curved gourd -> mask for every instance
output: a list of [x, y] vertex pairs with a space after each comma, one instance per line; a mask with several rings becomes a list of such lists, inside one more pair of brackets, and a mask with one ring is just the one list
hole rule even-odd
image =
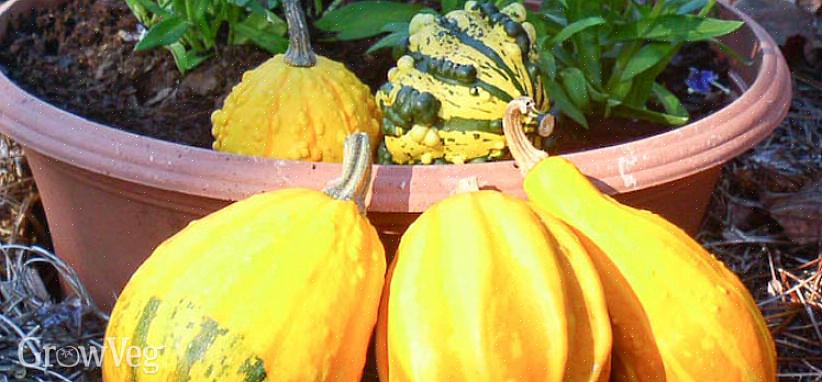
[[529, 144], [522, 131], [520, 119], [527, 113], [533, 113], [533, 102], [527, 99], [518, 99], [511, 103], [506, 114], [505, 131], [512, 152], [525, 176], [523, 187], [531, 201], [578, 230], [602, 279], [614, 332], [613, 370], [612, 379], [618, 381], [771, 381], [776, 380], [776, 357], [774, 343], [764, 320], [751, 295], [736, 276], [679, 228], [655, 214], [626, 206], [603, 194], [570, 162], [560, 157], [549, 157]]

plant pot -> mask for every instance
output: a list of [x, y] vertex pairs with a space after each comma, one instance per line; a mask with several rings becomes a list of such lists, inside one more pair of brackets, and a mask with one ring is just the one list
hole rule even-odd
[[[289, 187], [321, 188], [340, 173], [339, 165], [275, 160], [232, 155], [155, 140], [98, 124], [54, 107], [23, 91], [4, 76], [0, 76], [0, 130], [23, 145], [42, 197], [56, 252], [73, 265], [100, 306], [110, 309], [119, 290], [154, 247], [190, 222], [233, 201], [267, 190]], [[754, 21], [723, 4], [724, 17], [743, 19], [747, 25], [723, 41], [755, 62], [752, 66], [734, 65], [731, 75], [742, 92], [741, 98], [709, 117], [666, 133], [620, 145], [567, 155], [604, 190], [627, 204], [657, 212], [693, 234], [698, 229], [723, 163], [745, 151], [767, 136], [784, 117], [791, 99], [790, 74], [776, 43]], [[477, 176], [480, 186], [522, 197], [521, 176], [512, 161], [483, 164], [430, 166], [375, 166], [373, 187], [368, 204], [368, 215], [383, 236], [389, 254], [396, 246], [399, 236], [421, 211], [450, 194], [459, 178]], [[34, 0], [13, 0], [0, 7], [0, 37], [5, 31], [10, 19], [38, 7], [56, 6], [60, 1]]]

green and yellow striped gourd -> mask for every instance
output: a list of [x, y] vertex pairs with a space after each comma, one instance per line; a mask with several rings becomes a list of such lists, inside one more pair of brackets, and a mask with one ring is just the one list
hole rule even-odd
[[539, 110], [545, 112], [549, 106], [536, 70], [535, 33], [534, 26], [525, 21], [526, 13], [522, 4], [514, 3], [499, 11], [493, 4], [468, 1], [463, 10], [455, 10], [442, 17], [426, 13], [417, 14], [409, 24], [408, 53], [400, 58], [388, 74], [388, 81], [376, 94], [377, 104], [383, 112], [384, 143], [381, 147], [379, 160], [383, 163], [416, 164], [482, 162], [499, 158], [505, 153], [506, 144], [502, 131], [502, 118], [508, 102], [525, 94], [536, 100]]

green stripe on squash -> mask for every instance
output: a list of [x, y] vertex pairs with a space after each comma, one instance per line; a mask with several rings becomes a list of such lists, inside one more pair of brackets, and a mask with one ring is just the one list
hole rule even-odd
[[511, 68], [507, 65], [499, 54], [480, 40], [476, 39], [460, 29], [456, 23], [444, 17], [438, 19], [439, 26], [441, 26], [462, 43], [476, 50], [493, 61], [499, 69], [503, 70], [507, 76], [507, 78], [517, 89], [522, 94], [527, 94], [523, 84], [517, 81], [517, 77]]
[[267, 380], [267, 376], [264, 365], [263, 361], [257, 357], [251, 357], [253, 358], [246, 359], [239, 369], [239, 373], [245, 375], [243, 382], [261, 382]]
[[[133, 334], [133, 346], [141, 349], [146, 346], [146, 342], [151, 325], [156, 316], [159, 307], [162, 302], [158, 299], [152, 296], [144, 307], [141, 313], [140, 318]], [[131, 368], [131, 382], [138, 382], [138, 378], [137, 373], [138, 365], [134, 364]]]
[[[469, 81], [455, 77], [447, 76], [435, 70], [431, 70], [431, 67], [426, 68], [428, 61], [432, 61], [436, 58], [417, 52], [409, 54], [415, 59], [416, 68], [422, 72], [430, 74], [440, 81], [447, 84], [472, 88], [477, 87], [486, 91], [495, 97], [503, 100], [509, 102], [514, 99], [517, 95], [512, 95], [499, 88], [484, 81], [477, 79], [475, 75], [473, 80]], [[454, 66], [468, 66], [455, 63], [445, 58], [440, 58], [441, 60]]]
[[193, 365], [203, 359], [208, 352], [209, 348], [217, 338], [228, 333], [226, 329], [220, 327], [219, 323], [209, 318], [205, 318], [200, 325], [200, 330], [187, 347], [185, 357], [179, 361], [176, 372], [178, 381], [187, 382], [191, 380], [190, 372]]

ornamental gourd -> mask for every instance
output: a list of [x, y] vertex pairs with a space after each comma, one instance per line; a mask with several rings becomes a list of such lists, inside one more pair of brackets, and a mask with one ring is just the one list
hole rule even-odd
[[340, 63], [314, 54], [311, 49], [307, 27], [298, 0], [284, 0], [285, 14], [289, 25], [290, 43], [288, 50], [284, 55], [277, 55], [256, 68], [245, 73], [242, 80], [227, 97], [222, 108], [212, 114], [214, 150], [254, 156], [263, 156], [281, 159], [338, 162], [342, 160], [342, 148], [345, 137], [354, 132], [365, 132], [372, 138], [371, 147], [376, 148], [380, 137], [380, 114], [368, 87]]
[[560, 157], [550, 157], [531, 146], [522, 130], [520, 121], [524, 114], [533, 113], [533, 103], [527, 99], [518, 99], [511, 103], [506, 114], [505, 133], [512, 153], [525, 177], [523, 187], [530, 200], [575, 228], [586, 238], [583, 242], [589, 248], [598, 247], [602, 251], [589, 251], [601, 277], [613, 325], [614, 343], [612, 381], [709, 381], [724, 382], [776, 380], [776, 357], [774, 343], [765, 322], [752, 297], [737, 277], [684, 232], [658, 215], [626, 206], [603, 194], [570, 162]]
[[388, 81], [377, 93], [376, 98], [383, 115], [384, 144], [378, 152], [382, 163], [413, 164], [480, 162], [499, 158], [504, 155], [506, 145], [502, 130], [501, 120], [508, 102], [517, 97], [526, 95], [536, 99], [540, 110], [545, 111], [548, 106], [536, 65], [535, 28], [525, 20], [526, 12], [522, 4], [514, 3], [499, 11], [493, 4], [468, 1], [463, 10], [455, 10], [441, 17], [426, 13], [416, 15], [409, 24], [408, 51], [388, 73]]
[[586, 251], [574, 233], [563, 223], [545, 213], [536, 211], [526, 202], [492, 191], [463, 192], [431, 207], [412, 224], [403, 236], [386, 281], [376, 335], [376, 354], [381, 381], [450, 382], [549, 381], [605, 381], [608, 377], [611, 334], [602, 286]]
[[[104, 380], [108, 382], [137, 381], [238, 381], [248, 382], [359, 381], [365, 362], [368, 345], [376, 320], [386, 265], [383, 248], [375, 229], [364, 216], [362, 204], [369, 180], [371, 155], [367, 136], [361, 132], [347, 140], [343, 179], [323, 192], [305, 189], [287, 189], [265, 193], [235, 203], [193, 223], [160, 245], [132, 277], [117, 301], [106, 334], [107, 344], [103, 365]], [[127, 361], [121, 357], [131, 349], [138, 349], [143, 356]]]

